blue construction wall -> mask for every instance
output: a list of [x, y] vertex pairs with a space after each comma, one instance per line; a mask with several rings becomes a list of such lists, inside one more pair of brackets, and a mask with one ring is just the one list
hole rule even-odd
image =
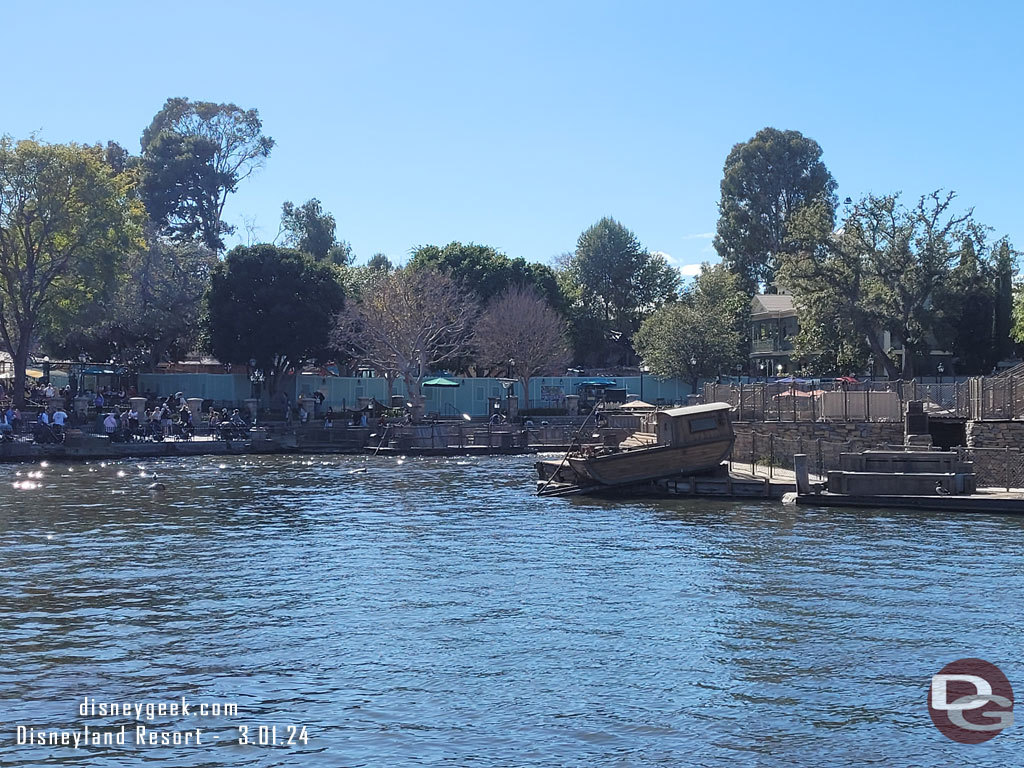
[[[166, 374], [139, 374], [139, 390], [164, 396], [181, 391], [188, 397], [199, 397], [234, 406], [251, 396], [252, 386], [246, 374], [203, 374], [170, 373]], [[321, 390], [325, 396], [325, 404], [339, 410], [354, 407], [361, 397], [371, 397], [386, 404], [387, 386], [383, 378], [339, 377], [301, 374], [283, 382], [282, 388], [294, 402], [295, 397]], [[488, 413], [488, 397], [505, 398], [508, 394], [498, 379], [446, 377], [460, 383], [460, 387], [427, 387], [423, 389], [426, 411], [444, 416], [453, 416], [465, 413], [478, 418]], [[683, 403], [692, 390], [689, 384], [677, 379], [659, 380], [651, 376], [633, 377], [600, 377], [617, 382], [616, 387], [627, 389], [628, 393], [654, 404]], [[530, 380], [529, 403], [522, 395], [520, 383], [515, 383], [513, 391], [519, 398], [521, 408], [565, 408], [565, 395], [576, 394], [577, 385], [594, 377], [538, 377]], [[394, 384], [394, 395], [405, 395], [405, 385], [400, 380]]]

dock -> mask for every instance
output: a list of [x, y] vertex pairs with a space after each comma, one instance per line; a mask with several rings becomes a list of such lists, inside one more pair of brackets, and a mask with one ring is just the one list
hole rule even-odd
[[[753, 471], [749, 471], [749, 465], [723, 463], [719, 471], [711, 474], [691, 475], [680, 475], [647, 482], [620, 486], [605, 486], [595, 485], [582, 487], [556, 482], [548, 486], [543, 496], [556, 496], [590, 495], [615, 498], [729, 498], [749, 500], [780, 500], [787, 494], [793, 494], [796, 490], [796, 480], [793, 471], [765, 465], [754, 465]], [[538, 481], [538, 491], [544, 485], [543, 481]]]
[[829, 493], [796, 495], [796, 503], [801, 506], [860, 508], [887, 508], [929, 511], [1005, 514], [1024, 514], [1024, 488], [1008, 492], [1003, 489], [981, 488], [972, 494], [951, 496], [929, 495], [856, 495]]

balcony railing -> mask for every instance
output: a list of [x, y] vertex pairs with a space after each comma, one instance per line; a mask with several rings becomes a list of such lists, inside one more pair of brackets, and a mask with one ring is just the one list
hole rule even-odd
[[786, 352], [790, 351], [794, 348], [790, 339], [777, 340], [779, 339], [758, 339], [751, 342], [751, 353], [756, 354]]

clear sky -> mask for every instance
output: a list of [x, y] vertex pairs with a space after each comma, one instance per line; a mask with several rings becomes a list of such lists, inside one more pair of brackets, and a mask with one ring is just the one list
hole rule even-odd
[[543, 262], [574, 248], [580, 232], [607, 214], [623, 222], [649, 249], [664, 252], [682, 268], [715, 258], [710, 239], [715, 228], [722, 166], [729, 149], [766, 126], [798, 130], [819, 142], [842, 197], [901, 191], [910, 199], [938, 188], [953, 189], [980, 220], [1024, 248], [1022, 215], [1024, 66], [1021, 51], [1024, 5], [1018, 2], [567, 2], [227, 2], [4, 2], [0, 10], [5, 77], [0, 105], [0, 131], [19, 139], [36, 132], [47, 142], [116, 140], [137, 154], [141, 132], [169, 96], [255, 106], [276, 146], [264, 169], [249, 179], [229, 201], [225, 218], [240, 229], [230, 243], [247, 240], [243, 222], [254, 224], [259, 241], [276, 236], [282, 202], [320, 198], [361, 262], [378, 250], [401, 262], [415, 245], [458, 241], [490, 244], [511, 255]]

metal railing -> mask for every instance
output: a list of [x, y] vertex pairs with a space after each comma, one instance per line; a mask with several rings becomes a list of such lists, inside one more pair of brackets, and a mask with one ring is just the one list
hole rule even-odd
[[[832, 441], [821, 438], [792, 438], [771, 434], [749, 432], [749, 446], [745, 440], [733, 450], [730, 460], [742, 467], [749, 466], [752, 473], [757, 466], [767, 467], [770, 478], [776, 469], [793, 470], [793, 455], [804, 454], [809, 457], [809, 469], [814, 474], [824, 478], [828, 471], [841, 469], [841, 454], [872, 449], [898, 451], [904, 450], [904, 446], [883, 443], [872, 445], [864, 441]], [[956, 452], [959, 461], [972, 462], [978, 488], [1024, 489], [1024, 451], [1008, 447], [988, 448], [957, 447], [951, 450]]]

